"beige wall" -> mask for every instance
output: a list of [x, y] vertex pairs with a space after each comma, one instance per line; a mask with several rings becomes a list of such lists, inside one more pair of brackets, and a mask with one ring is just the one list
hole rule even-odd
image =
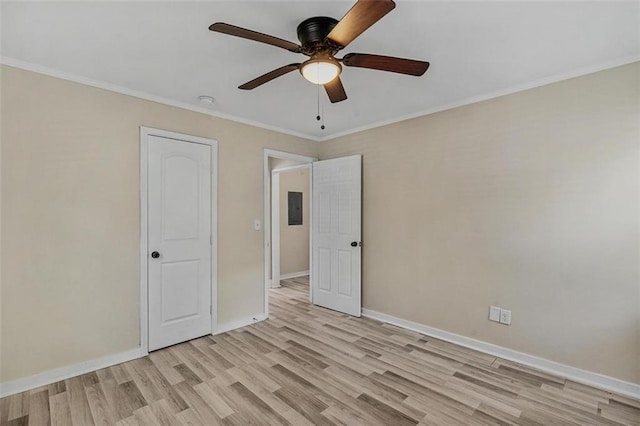
[[[366, 308], [632, 382], [640, 383], [639, 207], [639, 67], [638, 63], [344, 137], [322, 145], [321, 159], [363, 153], [363, 304]], [[513, 323], [509, 327], [486, 320], [490, 303], [512, 309]]]
[[[280, 274], [283, 275], [292, 273], [308, 271], [309, 267], [309, 192], [310, 181], [308, 168], [279, 172], [280, 178]], [[288, 225], [288, 191], [303, 192], [303, 225]]]
[[138, 272], [139, 230], [139, 126], [149, 126], [219, 140], [218, 319], [221, 324], [263, 313], [263, 234], [253, 230], [253, 219], [263, 219], [263, 147], [316, 156], [318, 144], [294, 137], [8, 67], [2, 67], [2, 242], [2, 355], [1, 381], [8, 381], [52, 369], [135, 348], [138, 344], [139, 292]]
[[[224, 323], [262, 313], [263, 234], [252, 230], [253, 219], [262, 219], [262, 151], [264, 147], [325, 158], [362, 153], [363, 159], [363, 297], [364, 307], [628, 381], [640, 383], [640, 294], [638, 266], [639, 65], [635, 64], [364, 132], [321, 144], [8, 67], [1, 67], [0, 202], [1, 381], [6, 381], [134, 348], [138, 345], [138, 271], [139, 125], [145, 125], [219, 140], [219, 322]], [[513, 310], [513, 325], [508, 327], [486, 321], [489, 303]]]

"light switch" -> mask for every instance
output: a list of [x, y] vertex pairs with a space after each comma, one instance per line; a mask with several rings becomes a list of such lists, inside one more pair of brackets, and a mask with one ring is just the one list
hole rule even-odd
[[491, 321], [500, 322], [501, 310], [499, 307], [494, 306], [490, 306], [489, 316], [489, 320]]
[[261, 230], [261, 221], [257, 219], [255, 220], [254, 221], [254, 230], [258, 231]]

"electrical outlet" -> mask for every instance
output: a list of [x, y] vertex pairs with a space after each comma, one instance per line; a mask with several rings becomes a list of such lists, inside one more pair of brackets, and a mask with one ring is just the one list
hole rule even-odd
[[500, 319], [500, 323], [502, 324], [509, 325], [511, 324], [511, 311], [506, 309], [501, 309]]
[[492, 321], [496, 322], [500, 322], [501, 313], [501, 309], [498, 307], [494, 306], [490, 306], [489, 315], [489, 320]]

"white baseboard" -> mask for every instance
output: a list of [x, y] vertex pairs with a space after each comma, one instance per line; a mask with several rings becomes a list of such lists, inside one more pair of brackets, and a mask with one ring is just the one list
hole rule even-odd
[[486, 342], [470, 338], [414, 322], [371, 310], [362, 308], [362, 315], [374, 319], [449, 342], [534, 368], [539, 370], [566, 378], [573, 381], [634, 398], [640, 399], [640, 385], [563, 364], [513, 350]]
[[127, 351], [110, 355], [68, 366], [55, 369], [9, 382], [0, 383], [0, 398], [2, 398], [56, 382], [101, 369], [142, 357], [148, 355], [141, 348], [137, 348]]
[[[4, 383], [0, 383], [0, 398], [2, 398], [56, 382], [125, 362], [142, 357], [148, 354], [140, 348], [136, 348], [131, 350], [111, 355], [48, 371], [27, 377]], [[219, 334], [249, 325], [265, 320], [267, 315], [261, 314], [256, 316], [219, 325], [213, 334]]]
[[[634, 398], [640, 399], [640, 385], [566, 365], [485, 342], [452, 333], [375, 311], [362, 308], [362, 315], [371, 318], [472, 349], [525, 365], [581, 383]], [[59, 381], [142, 357], [148, 355], [140, 347], [131, 350], [48, 371], [31, 376], [0, 384], [0, 398], [2, 398]], [[267, 319], [264, 313], [257, 316], [220, 324], [214, 334], [219, 334], [256, 323]]]
[[307, 271], [302, 271], [285, 274], [281, 274], [280, 277], [281, 281], [283, 279], [288, 279], [300, 277], [309, 275], [309, 270], [305, 270]]
[[212, 334], [216, 335], [217, 334], [221, 334], [232, 330], [250, 325], [259, 322], [264, 321], [267, 317], [263, 312], [261, 314], [251, 317], [239, 320], [229, 322], [218, 325], [217, 330]]

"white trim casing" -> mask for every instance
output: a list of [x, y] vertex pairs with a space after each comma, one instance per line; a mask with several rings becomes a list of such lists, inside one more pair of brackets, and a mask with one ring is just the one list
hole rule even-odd
[[211, 146], [211, 257], [211, 297], [212, 315], [211, 332], [215, 335], [217, 328], [217, 315], [218, 311], [217, 300], [217, 213], [218, 175], [218, 144], [216, 140], [157, 129], [141, 126], [140, 131], [140, 347], [144, 355], [149, 353], [148, 335], [148, 229], [147, 225], [148, 217], [148, 205], [147, 201], [148, 187], [147, 177], [148, 169], [148, 136], [155, 136], [182, 141], [207, 145]]
[[302, 169], [309, 168], [311, 163], [304, 163], [306, 164], [302, 164], [291, 166], [273, 169], [271, 173], [276, 172], [276, 173], [286, 171], [292, 171], [298, 169]]
[[136, 348], [124, 352], [118, 353], [79, 363], [47, 371], [10, 382], [0, 383], [0, 398], [2, 398], [56, 382], [125, 362], [146, 356], [146, 352], [140, 348]]
[[140, 283], [139, 294], [140, 311], [139, 315], [140, 329], [139, 341], [141, 350], [145, 355], [148, 354], [148, 249], [148, 230], [147, 226], [148, 216], [147, 190], [148, 186], [147, 180], [148, 172], [148, 147], [147, 134], [143, 127], [140, 127], [140, 134], [140, 219], [139, 217], [140, 229], [139, 257], [140, 265], [139, 277]]
[[363, 316], [446, 341], [452, 343], [524, 365], [577, 382], [590, 386], [633, 398], [640, 399], [640, 384], [631, 383], [611, 377], [570, 366], [482, 341], [460, 335], [375, 311], [362, 308]]
[[281, 278], [280, 273], [280, 208], [280, 174], [274, 170], [271, 173], [271, 220], [271, 230], [270, 234], [271, 238], [270, 250], [271, 254], [271, 288], [280, 287], [280, 282]]

